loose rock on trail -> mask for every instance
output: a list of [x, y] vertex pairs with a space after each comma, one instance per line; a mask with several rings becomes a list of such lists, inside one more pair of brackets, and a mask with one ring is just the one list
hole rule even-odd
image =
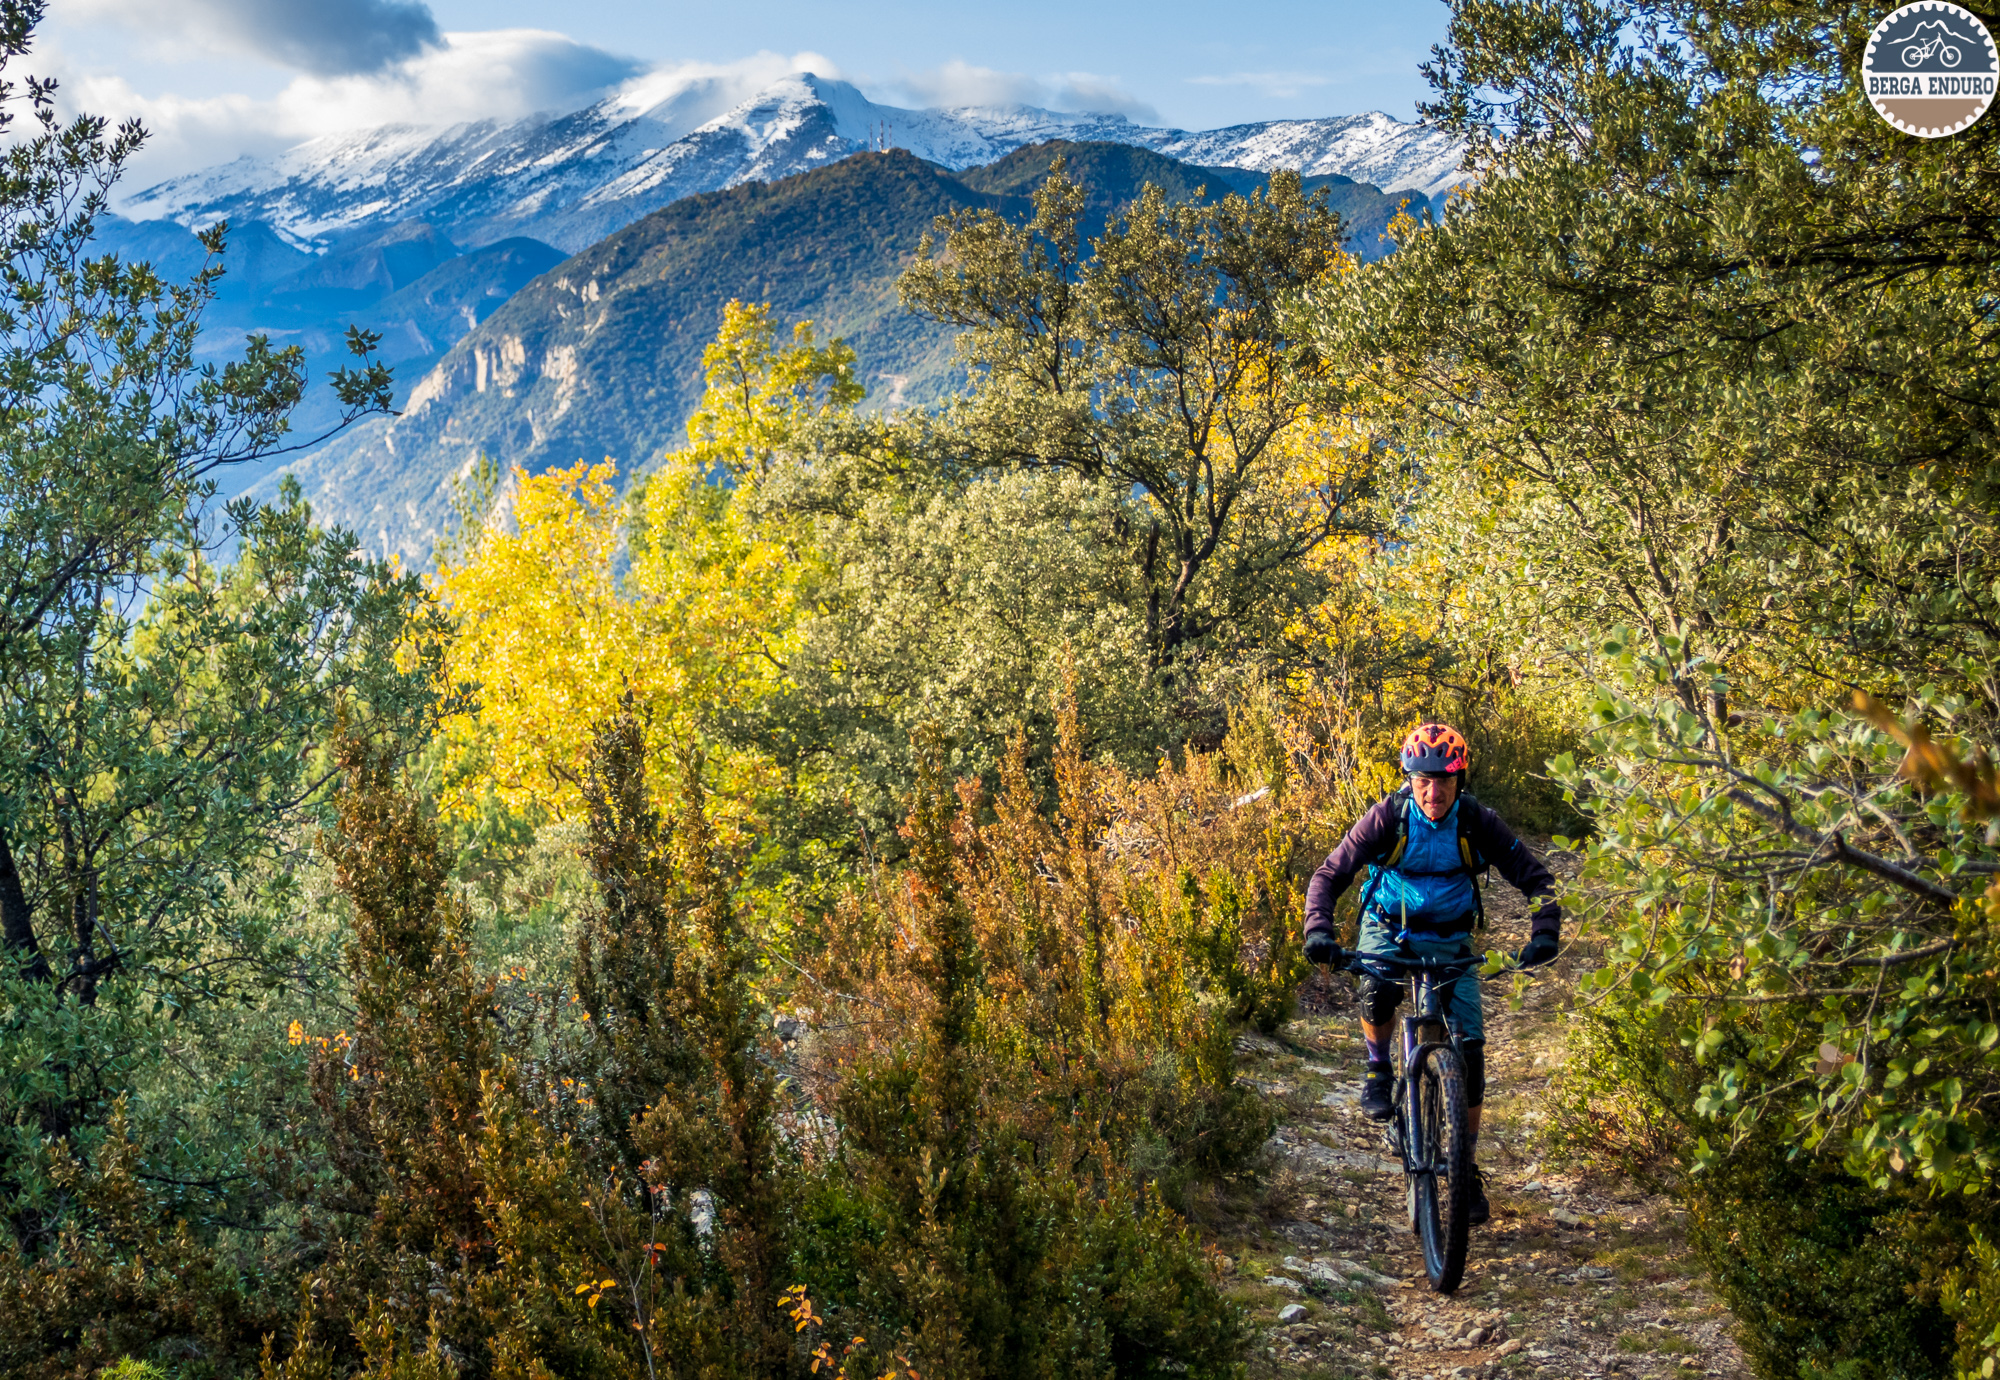
[[[1486, 994], [1489, 1082], [1479, 1156], [1493, 1208], [1492, 1222], [1473, 1229], [1465, 1280], [1453, 1297], [1432, 1292], [1405, 1207], [1405, 1180], [1381, 1129], [1356, 1109], [1364, 1061], [1348, 978], [1310, 977], [1302, 994], [1301, 1015], [1272, 1038], [1246, 1034], [1237, 1041], [1239, 1078], [1273, 1103], [1280, 1117], [1252, 1198], [1215, 1202], [1197, 1217], [1256, 1333], [1252, 1375], [1459, 1380], [1496, 1376], [1565, 1380], [1581, 1377], [1707, 1376], [1746, 1380], [1750, 1373], [1733, 1338], [1735, 1320], [1708, 1288], [1685, 1243], [1683, 1222], [1672, 1200], [1606, 1174], [1540, 1161], [1541, 1099], [1561, 1053], [1562, 1018], [1575, 966], [1566, 960], [1539, 972], [1520, 1011], [1509, 1011], [1507, 983], [1491, 983]], [[1526, 939], [1522, 898], [1502, 884], [1486, 893], [1491, 923], [1482, 946], [1514, 948]]]

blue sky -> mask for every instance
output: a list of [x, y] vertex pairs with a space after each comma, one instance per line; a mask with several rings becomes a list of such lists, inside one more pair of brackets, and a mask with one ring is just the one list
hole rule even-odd
[[1121, 111], [1140, 121], [1199, 129], [1257, 120], [1382, 110], [1408, 120], [1427, 89], [1416, 69], [1443, 33], [1448, 10], [1439, 0], [1236, 0], [1218, 4], [1018, 0], [983, 6], [894, 0], [840, 6], [793, 0], [709, 0], [700, 4], [605, 0], [579, 5], [526, 0], [55, 0], [27, 69], [60, 77], [68, 107], [143, 119], [155, 137], [129, 186], [244, 154], [264, 154], [317, 135], [399, 120], [429, 123], [578, 106], [654, 68], [729, 75], [750, 89], [787, 70], [809, 69], [853, 81], [876, 100], [905, 105], [1016, 100], [1058, 108]]
[[756, 50], [813, 50], [879, 82], [938, 69], [952, 62], [1039, 78], [1074, 70], [1099, 75], [1155, 109], [1166, 122], [1198, 129], [1251, 120], [1379, 108], [1408, 119], [1425, 88], [1416, 68], [1442, 35], [1448, 9], [1438, 0], [1233, 0], [1229, 3], [1016, 0], [981, 6], [904, 0], [834, 5], [802, 0], [667, 5], [618, 3], [568, 9], [562, 25], [549, 22], [557, 9], [539, 0], [441, 0], [431, 10], [446, 27], [553, 26], [590, 43], [660, 57], [723, 60]]

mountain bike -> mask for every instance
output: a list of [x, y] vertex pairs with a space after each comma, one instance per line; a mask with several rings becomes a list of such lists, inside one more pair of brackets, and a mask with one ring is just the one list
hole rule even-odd
[[[1453, 985], [1460, 980], [1476, 981], [1477, 956], [1445, 961], [1372, 957], [1368, 961], [1396, 968], [1395, 980], [1410, 984], [1409, 1000], [1401, 1020], [1401, 1037], [1394, 1050], [1393, 1114], [1386, 1126], [1390, 1147], [1403, 1164], [1407, 1185], [1407, 1203], [1413, 1233], [1421, 1239], [1427, 1276], [1435, 1293], [1452, 1294], [1462, 1281], [1467, 1255], [1473, 1167], [1467, 1144], [1466, 1078], [1463, 1062], [1445, 1018]], [[1358, 954], [1342, 951], [1330, 968], [1364, 974]]]
[[1920, 65], [1935, 53], [1946, 67], [1956, 67], [1962, 59], [1961, 50], [1947, 41], [1943, 36], [1934, 36], [1927, 42], [1906, 44], [1903, 49], [1903, 59], [1907, 67], [1915, 67]]

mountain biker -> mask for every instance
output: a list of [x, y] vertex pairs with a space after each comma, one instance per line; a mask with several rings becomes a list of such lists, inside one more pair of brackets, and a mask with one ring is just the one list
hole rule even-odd
[[[1460, 789], [1470, 758], [1465, 738], [1446, 723], [1425, 723], [1408, 733], [1399, 758], [1408, 783], [1367, 810], [1316, 871], [1307, 887], [1305, 954], [1315, 965], [1339, 961], [1333, 907], [1364, 864], [1372, 869], [1363, 897], [1357, 953], [1367, 1071], [1359, 1106], [1377, 1122], [1390, 1118], [1393, 1080], [1389, 1058], [1396, 1009], [1406, 995], [1389, 960], [1418, 958], [1449, 961], [1474, 956], [1473, 932], [1483, 920], [1476, 879], [1490, 865], [1531, 900], [1531, 937], [1515, 958], [1524, 969], [1550, 962], [1558, 952], [1561, 918], [1550, 873], [1496, 814]], [[1484, 1093], [1484, 1035], [1480, 983], [1470, 975], [1452, 985], [1446, 1014], [1465, 1066], [1467, 1090], [1467, 1159], [1474, 1159]], [[1482, 1177], [1474, 1164], [1470, 1224], [1482, 1224], [1491, 1216]]]

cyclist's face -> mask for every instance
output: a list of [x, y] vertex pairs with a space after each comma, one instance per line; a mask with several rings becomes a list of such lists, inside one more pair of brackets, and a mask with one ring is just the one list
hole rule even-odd
[[1434, 821], [1441, 820], [1450, 810], [1455, 801], [1458, 789], [1458, 777], [1454, 774], [1413, 774], [1411, 781], [1414, 798], [1427, 817]]

